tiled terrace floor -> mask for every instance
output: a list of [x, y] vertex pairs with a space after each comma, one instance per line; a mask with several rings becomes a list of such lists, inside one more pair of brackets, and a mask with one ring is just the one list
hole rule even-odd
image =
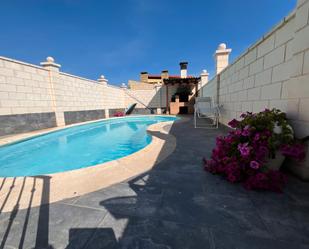
[[192, 122], [174, 124], [170, 132], [177, 137], [177, 147], [174, 153], [155, 167], [152, 171], [111, 187], [76, 198], [25, 210], [17, 210], [11, 213], [0, 213], [0, 248], [67, 248], [76, 249], [80, 248], [95, 249], [133, 248], [146, 249], [205, 249], [210, 248], [223, 249], [257, 249], [272, 248], [288, 249], [309, 248], [309, 183], [304, 183], [290, 176], [290, 181], [283, 194], [269, 193], [248, 192], [238, 185], [232, 185], [216, 176], [207, 173], [202, 170], [201, 160], [203, 156], [209, 156], [214, 143], [214, 137], [225, 130], [193, 129]]

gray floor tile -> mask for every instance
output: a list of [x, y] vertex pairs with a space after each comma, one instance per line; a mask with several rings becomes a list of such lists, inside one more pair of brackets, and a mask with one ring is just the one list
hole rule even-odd
[[239, 234], [228, 233], [218, 230], [213, 230], [211, 231], [216, 249], [271, 249], [275, 248], [282, 249], [303, 249], [306, 245], [298, 242], [292, 241], [284, 241], [266, 238], [261, 237], [257, 236], [250, 236]]

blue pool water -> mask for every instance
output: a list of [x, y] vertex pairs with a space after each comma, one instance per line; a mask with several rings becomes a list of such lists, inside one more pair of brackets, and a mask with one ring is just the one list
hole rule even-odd
[[175, 120], [178, 119], [174, 117], [156, 116], [143, 116], [139, 117], [129, 117], [106, 120], [77, 126], [49, 133], [12, 144], [0, 147], [0, 177], [26, 176], [30, 176], [55, 173], [91, 166], [120, 158], [133, 153], [143, 148], [151, 142], [151, 137], [146, 131], [148, 126], [155, 123]]

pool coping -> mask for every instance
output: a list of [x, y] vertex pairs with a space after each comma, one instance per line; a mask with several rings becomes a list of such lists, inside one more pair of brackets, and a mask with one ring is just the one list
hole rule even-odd
[[[164, 128], [170, 126], [174, 123], [185, 122], [190, 119], [185, 117], [181, 117], [177, 120], [162, 122], [151, 125], [147, 128], [147, 133], [153, 136], [151, 143], [142, 149], [132, 154], [118, 159], [88, 167], [41, 176], [29, 177], [0, 177], [1, 186], [0, 187], [0, 203], [3, 203], [2, 212], [8, 212], [13, 210], [17, 206], [21, 209], [38, 206], [43, 204], [55, 202], [89, 193], [112, 185], [126, 180], [152, 169], [155, 165], [169, 156], [176, 149], [176, 138]], [[38, 136], [63, 129], [85, 124], [103, 121], [108, 119], [102, 119], [91, 121], [29, 133], [18, 136], [14, 136], [9, 139], [7, 137], [5, 143], [0, 141], [0, 145], [4, 145], [12, 143], [32, 137]], [[135, 115], [130, 117], [159, 116], [171, 116], [175, 117], [175, 115]], [[111, 119], [117, 119], [120, 117], [116, 117]], [[33, 201], [29, 202], [30, 198]]]

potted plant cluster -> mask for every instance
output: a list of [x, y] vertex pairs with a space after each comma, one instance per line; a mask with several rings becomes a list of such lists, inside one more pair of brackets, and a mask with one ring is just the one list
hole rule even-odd
[[266, 109], [264, 111], [257, 113], [246, 112], [241, 115], [241, 120], [232, 119], [228, 124], [234, 129], [225, 136], [219, 136], [216, 140], [216, 147], [213, 149], [211, 159], [204, 159], [204, 169], [212, 173], [222, 175], [229, 181], [233, 183], [241, 181], [246, 189], [281, 191], [286, 182], [286, 177], [279, 169], [285, 157], [291, 157], [296, 160], [300, 161], [305, 158], [305, 149], [304, 145], [295, 139], [293, 129], [287, 122], [286, 114], [277, 109], [270, 110]]

